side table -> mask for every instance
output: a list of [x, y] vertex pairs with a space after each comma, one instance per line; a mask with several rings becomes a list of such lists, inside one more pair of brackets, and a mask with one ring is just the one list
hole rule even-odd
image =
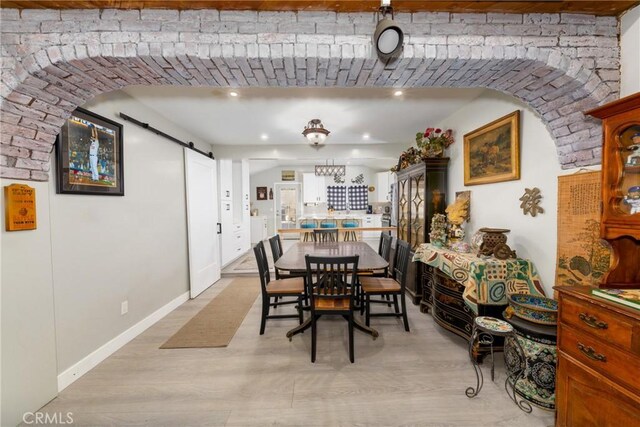
[[[483, 374], [473, 353], [475, 343], [486, 345], [490, 346], [491, 360], [491, 378], [494, 382], [494, 373], [495, 369], [493, 345], [496, 337], [503, 337], [506, 341], [510, 339], [515, 343], [514, 348], [514, 352], [518, 350], [522, 361], [524, 358], [524, 351], [520, 345], [512, 325], [502, 320], [493, 317], [485, 316], [477, 316], [475, 319], [471, 338], [469, 344], [469, 356], [476, 375], [476, 387], [469, 387], [465, 390], [465, 394], [470, 398], [477, 396], [483, 386]], [[532, 407], [526, 400], [519, 400], [516, 391], [518, 383], [524, 376], [525, 369], [523, 364], [519, 364], [519, 366], [515, 366], [513, 371], [507, 371], [507, 377], [505, 381], [505, 390], [513, 402], [522, 410], [528, 413], [532, 412]]]
[[[515, 388], [516, 393], [523, 398], [542, 409], [555, 410], [555, 392], [557, 357], [556, 337], [557, 333], [557, 327], [537, 324], [513, 316], [506, 320], [513, 326], [518, 346], [511, 337], [505, 340], [504, 351], [506, 368], [508, 372], [515, 372], [524, 364], [524, 375]], [[524, 354], [524, 360], [520, 355]], [[520, 353], [519, 348], [524, 352]]]

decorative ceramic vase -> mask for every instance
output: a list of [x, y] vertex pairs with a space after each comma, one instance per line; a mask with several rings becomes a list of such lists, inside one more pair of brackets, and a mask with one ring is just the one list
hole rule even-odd
[[459, 242], [463, 240], [465, 235], [464, 228], [459, 224], [455, 224], [451, 223], [449, 226], [448, 236], [450, 241], [454, 243], [455, 243]]
[[444, 156], [444, 150], [442, 147], [438, 147], [434, 145], [428, 145], [422, 148], [422, 157], [425, 158], [440, 158]]

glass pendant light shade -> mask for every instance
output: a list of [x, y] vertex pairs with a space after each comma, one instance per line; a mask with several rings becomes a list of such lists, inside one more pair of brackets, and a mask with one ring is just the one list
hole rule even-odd
[[320, 119], [314, 119], [309, 121], [302, 133], [307, 139], [309, 143], [315, 146], [323, 144], [330, 132], [325, 128]]

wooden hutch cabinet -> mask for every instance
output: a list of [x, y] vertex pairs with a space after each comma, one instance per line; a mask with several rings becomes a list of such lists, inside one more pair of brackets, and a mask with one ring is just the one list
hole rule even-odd
[[635, 94], [590, 111], [585, 114], [602, 119], [604, 143], [602, 153], [602, 198], [601, 237], [612, 245], [612, 268], [605, 276], [600, 287], [615, 288], [640, 288], [640, 220], [640, 93]]
[[[595, 297], [590, 288], [558, 286], [557, 290], [559, 295], [558, 358], [556, 392], [557, 426], [640, 426], [640, 310]], [[602, 202], [601, 237], [610, 243], [612, 248], [611, 267], [598, 287], [605, 288], [640, 288], [640, 92], [586, 113], [603, 120]]]
[[[397, 204], [398, 219], [397, 226], [397, 238], [409, 242], [413, 254], [420, 244], [429, 242], [429, 234], [432, 217], [436, 213], [444, 213], [446, 208], [447, 178], [449, 158], [431, 158], [419, 163], [408, 167], [397, 172]], [[421, 281], [418, 277], [418, 263], [410, 263], [406, 286], [406, 292], [414, 304], [418, 304], [422, 296]]]

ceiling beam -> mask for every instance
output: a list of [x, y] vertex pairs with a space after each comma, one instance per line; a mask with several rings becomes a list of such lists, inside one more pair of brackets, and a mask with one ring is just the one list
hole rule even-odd
[[[274, 11], [325, 10], [343, 12], [375, 12], [380, 4], [379, 0], [28, 0], [3, 0], [0, 4], [1, 8], [18, 8], [25, 9], [40, 8], [63, 9], [177, 9], [181, 10], [194, 9], [246, 10]], [[427, 1], [421, 0], [393, 0], [393, 8], [399, 12], [450, 12], [473, 13], [493, 12], [502, 13], [585, 13], [606, 16], [617, 16], [626, 10], [638, 5], [640, 1], [623, 1], [581, 0], [577, 1], [555, 0], [521, 0], [517, 1], [493, 0]]]

